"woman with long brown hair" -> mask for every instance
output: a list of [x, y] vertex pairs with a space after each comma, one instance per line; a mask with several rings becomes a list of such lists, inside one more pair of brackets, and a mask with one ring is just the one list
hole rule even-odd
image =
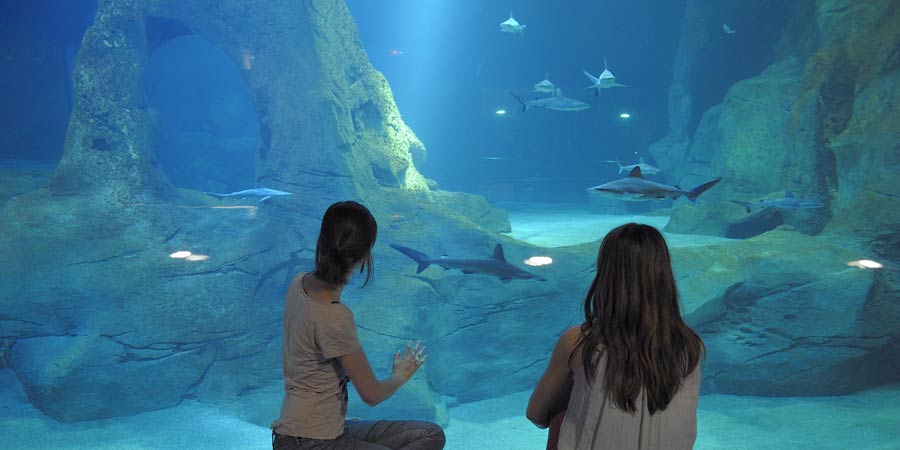
[[584, 300], [584, 323], [566, 330], [556, 344], [548, 366], [530, 398], [526, 416], [541, 429], [562, 422], [558, 431], [551, 426], [551, 440], [547, 448], [557, 448], [552, 436], [558, 432], [558, 449], [674, 450], [691, 449], [696, 438], [696, 414], [701, 374], [699, 365], [705, 351], [701, 338], [683, 321], [668, 249], [663, 237], [654, 227], [631, 223], [613, 229], [603, 240], [598, 254], [597, 272]]
[[297, 275], [290, 284], [285, 299], [283, 350], [283, 367], [285, 394], [279, 418], [273, 424], [272, 444], [274, 450], [441, 450], [446, 442], [443, 430], [436, 424], [420, 421], [347, 421], [348, 382], [352, 382], [363, 401], [372, 407], [392, 396], [425, 363], [427, 356], [424, 347], [410, 345], [393, 356], [392, 376], [380, 380], [376, 377], [358, 338], [353, 312], [341, 301], [341, 295], [354, 271], [366, 272], [365, 286], [371, 278], [373, 263], [371, 252], [377, 236], [377, 223], [368, 209], [357, 202], [346, 201], [332, 204], [324, 214], [316, 249], [314, 271]]

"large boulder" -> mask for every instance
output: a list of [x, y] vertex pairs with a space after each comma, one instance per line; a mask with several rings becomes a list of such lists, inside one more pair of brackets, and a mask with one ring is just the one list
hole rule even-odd
[[795, 231], [776, 230], [748, 240], [736, 241], [701, 249], [695, 248], [682, 249], [674, 255], [681, 293], [692, 293], [684, 301], [687, 320], [704, 338], [708, 352], [703, 383], [704, 391], [751, 395], [832, 395], [850, 392], [897, 380], [900, 369], [900, 332], [895, 325], [900, 319], [900, 308], [878, 294], [878, 287], [888, 273], [851, 267], [846, 264], [868, 255], [854, 246], [820, 237], [810, 237]]

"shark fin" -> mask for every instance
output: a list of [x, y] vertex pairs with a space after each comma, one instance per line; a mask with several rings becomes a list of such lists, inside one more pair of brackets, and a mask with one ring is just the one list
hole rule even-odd
[[752, 203], [740, 201], [730, 200], [733, 203], [743, 206], [748, 214], [752, 212]]
[[720, 177], [710, 181], [702, 184], [692, 189], [686, 195], [689, 200], [694, 203], [699, 195], [711, 188], [716, 184], [721, 181], [721, 177]]
[[266, 196], [262, 198], [256, 203], [261, 203], [270, 198], [272, 197], [270, 196]]
[[522, 112], [526, 112], [528, 108], [528, 105], [526, 101], [520, 96], [516, 94], [511, 91], [508, 92], [516, 99], [516, 100], [522, 104]]
[[794, 198], [792, 191], [785, 191], [785, 198]]
[[629, 177], [632, 177], [643, 178], [640, 167], [639, 166], [635, 166], [632, 170], [629, 175]]
[[395, 244], [389, 244], [389, 246], [402, 253], [414, 261], [418, 264], [417, 271], [417, 275], [423, 271], [431, 264], [430, 259], [426, 254], [417, 251], [410, 248]]
[[498, 243], [495, 247], [494, 251], [491, 257], [491, 258], [502, 262], [506, 262], [503, 249], [501, 244]]

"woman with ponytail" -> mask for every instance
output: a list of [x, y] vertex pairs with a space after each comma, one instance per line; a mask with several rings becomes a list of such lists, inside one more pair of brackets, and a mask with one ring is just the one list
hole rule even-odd
[[376, 221], [367, 208], [357, 202], [347, 201], [332, 204], [324, 215], [317, 243], [314, 272], [297, 274], [289, 286], [285, 299], [283, 354], [285, 394], [279, 419], [273, 423], [273, 450], [371, 450], [394, 449], [415, 450], [442, 450], [446, 438], [441, 428], [429, 422], [411, 421], [346, 421], [347, 401], [347, 383], [352, 382], [363, 401], [372, 407], [392, 396], [424, 363], [427, 358], [424, 347], [408, 345], [394, 355], [392, 375], [382, 381], [376, 378], [358, 339], [353, 313], [341, 301], [341, 294], [355, 269], [366, 273], [365, 286], [371, 280], [373, 268], [372, 252], [377, 232]]
[[679, 450], [692, 448], [696, 437], [696, 414], [701, 374], [699, 364], [704, 352], [702, 340], [682, 319], [668, 248], [662, 235], [653, 227], [631, 223], [612, 230], [603, 240], [598, 254], [597, 272], [584, 301], [584, 322], [565, 331], [557, 342], [548, 366], [530, 398], [526, 415], [539, 428], [551, 427], [548, 448], [588, 450], [605, 449], [628, 450]]

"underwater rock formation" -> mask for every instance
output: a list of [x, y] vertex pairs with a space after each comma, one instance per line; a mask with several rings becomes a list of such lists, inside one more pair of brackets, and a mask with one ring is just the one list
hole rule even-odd
[[846, 263], [860, 258], [860, 251], [794, 231], [775, 230], [750, 240], [736, 241], [710, 247], [675, 249], [673, 257], [687, 320], [703, 336], [708, 351], [703, 378], [703, 391], [737, 394], [777, 396], [836, 395], [896, 381], [900, 360], [896, 357], [900, 336], [895, 324], [900, 320], [900, 309], [878, 295], [876, 290], [883, 273], [850, 267]]
[[[441, 230], [431, 229], [437, 241], [465, 236], [471, 242], [494, 242], [493, 234], [510, 229], [506, 215], [475, 196], [432, 191], [413, 163], [424, 156], [425, 148], [401, 119], [386, 80], [369, 63], [347, 8], [340, 0], [281, 1], [261, 3], [238, 1], [111, 0], [100, 2], [94, 25], [85, 34], [74, 64], [74, 105], [62, 159], [47, 187], [10, 198], [0, 214], [0, 245], [8, 251], [0, 276], [0, 313], [3, 365], [16, 373], [33, 404], [57, 420], [73, 421], [132, 414], [172, 406], [187, 398], [233, 405], [235, 411], [259, 406], [264, 412], [242, 414], [266, 425], [276, 413], [281, 394], [265, 395], [280, 384], [281, 305], [285, 287], [294, 273], [311, 268], [320, 216], [331, 202], [351, 198], [365, 202], [383, 225], [382, 238], [401, 240], [425, 219], [441, 224]], [[241, 71], [258, 113], [260, 134], [255, 169], [257, 184], [295, 194], [261, 203], [216, 200], [193, 191], [177, 189], [155, 168], [160, 114], [147, 107], [142, 84], [151, 52], [167, 41], [193, 32], [225, 52]], [[395, 334], [375, 334], [365, 343], [372, 356], [387, 359], [404, 337], [429, 339], [406, 315], [423, 316], [431, 305], [409, 302], [403, 316], [382, 316], [379, 305], [359, 305], [360, 325], [379, 330], [378, 320], [388, 321]], [[441, 403], [425, 395], [412, 395], [397, 409], [440, 413]], [[371, 295], [411, 299], [410, 287], [384, 285]], [[405, 258], [380, 244], [375, 259], [387, 261]], [[412, 391], [430, 390], [426, 369]], [[174, 251], [191, 251], [191, 258], [169, 258]]]
[[[724, 181], [697, 203], [675, 207], [667, 232], [697, 233], [749, 239], [747, 243], [764, 249], [773, 245], [767, 230], [783, 227], [820, 237], [799, 250], [787, 242], [778, 245], [768, 266], [786, 268], [780, 261], [802, 255], [798, 268], [770, 274], [777, 279], [791, 280], [803, 287], [775, 295], [759, 286], [762, 274], [771, 271], [749, 259], [745, 269], [759, 271], [721, 297], [714, 321], [705, 312], [700, 323], [711, 350], [712, 379], [704, 379], [705, 389], [731, 393], [777, 395], [840, 393], [896, 379], [897, 369], [884, 371], [884, 367], [898, 367], [897, 307], [893, 304], [900, 290], [897, 254], [900, 247], [900, 187], [894, 180], [900, 168], [900, 144], [896, 124], [900, 122], [898, 79], [900, 72], [900, 10], [893, 1], [810, 0], [780, 3], [789, 5], [769, 46], [767, 68], [728, 87], [720, 104], [698, 111], [696, 97], [709, 94], [701, 80], [716, 76], [696, 69], [751, 62], [761, 53], [729, 54], [721, 62], [701, 61], [714, 45], [735, 45], [710, 32], [722, 19], [721, 9], [707, 9], [708, 2], [689, 1], [670, 96], [670, 134], [649, 149], [671, 181], [688, 187], [716, 175]], [[825, 204], [824, 208], [804, 210], [765, 210], [749, 214], [730, 200], [752, 201], [783, 197], [785, 190]], [[865, 257], [884, 261], [890, 269], [868, 276], [837, 269], [848, 254], [835, 253], [832, 243], [856, 250], [853, 260]], [[786, 301], [809, 303], [811, 314], [784, 313]], [[768, 1], [732, 7], [762, 11], [778, 6]], [[767, 380], [749, 381], [749, 373], [765, 374]], [[822, 290], [813, 295], [804, 292], [814, 285]], [[823, 316], [828, 325], [817, 322], [817, 313]], [[831, 261], [832, 269], [816, 265]], [[689, 126], [696, 117], [698, 121], [694, 131]]]
[[[813, 211], [788, 212], [758, 230], [757, 234], [783, 223], [812, 235], [826, 230], [860, 235], [883, 234], [885, 227], [896, 231], [896, 221], [884, 214], [896, 208], [900, 197], [891, 179], [898, 168], [896, 135], [891, 126], [900, 119], [900, 114], [891, 99], [899, 95], [894, 85], [898, 75], [897, 50], [900, 46], [900, 13], [892, 1], [857, 2], [836, 1], [792, 1], [771, 48], [769, 68], [730, 87], [721, 103], [703, 112], [695, 131], [686, 126], [698, 113], [691, 108], [694, 97], [705, 92], [700, 87], [691, 88], [691, 82], [707, 74], [689, 68], [702, 62], [696, 54], [705, 54], [715, 37], [697, 38], [704, 33], [696, 23], [716, 21], [721, 16], [702, 8], [703, 2], [689, 2], [688, 12], [700, 17], [685, 22], [670, 95], [670, 135], [650, 148], [673, 182], [691, 186], [713, 175], [723, 176], [725, 182], [704, 197], [705, 205], [681, 207], [666, 230], [730, 236], [731, 227], [747, 219], [743, 211], [726, 200], [752, 200], [777, 197], [788, 191], [825, 203], [827, 207]], [[770, 8], [769, 1], [740, 8]]]

